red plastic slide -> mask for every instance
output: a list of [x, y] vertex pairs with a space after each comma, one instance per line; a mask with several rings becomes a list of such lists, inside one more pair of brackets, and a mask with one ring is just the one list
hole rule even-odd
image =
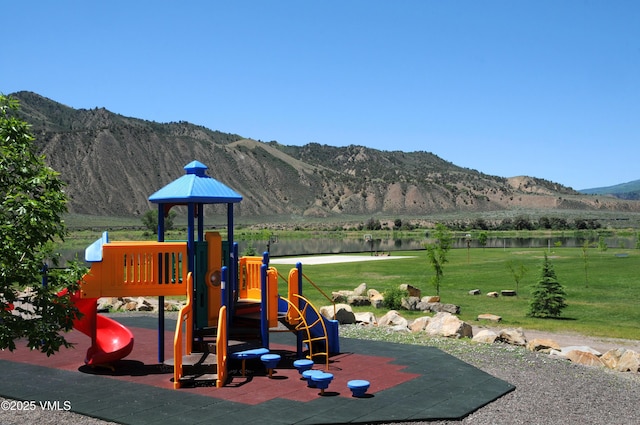
[[130, 330], [118, 322], [105, 316], [97, 314], [97, 298], [80, 299], [79, 293], [74, 293], [71, 298], [80, 312], [83, 314], [83, 317], [74, 321], [74, 328], [87, 335], [92, 338], [92, 344], [87, 351], [85, 362], [88, 365], [103, 365], [112, 363], [129, 355], [133, 348], [134, 337]]

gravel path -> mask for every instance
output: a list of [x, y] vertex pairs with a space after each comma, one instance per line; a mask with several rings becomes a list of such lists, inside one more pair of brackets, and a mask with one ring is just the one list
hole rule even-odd
[[[607, 424], [640, 424], [640, 374], [615, 372], [600, 368], [581, 366], [543, 354], [529, 352], [523, 348], [499, 344], [488, 345], [438, 339], [425, 343], [435, 346], [488, 373], [516, 386], [516, 390], [487, 405], [460, 421], [448, 421], [428, 422], [434, 425], [461, 424], [483, 425], [488, 424], [562, 424], [566, 425]], [[40, 424], [44, 425], [65, 424], [95, 425], [111, 423], [69, 412], [55, 412], [38, 410], [26, 412], [11, 412], [0, 410], [0, 423], [9, 425]], [[535, 335], [555, 339], [563, 345], [590, 345], [604, 340], [570, 334]], [[604, 341], [612, 346], [635, 347], [640, 341], [610, 340]], [[405, 425], [421, 424], [425, 422], [404, 422]], [[529, 340], [534, 336], [525, 331]], [[362, 335], [371, 339], [377, 335]]]

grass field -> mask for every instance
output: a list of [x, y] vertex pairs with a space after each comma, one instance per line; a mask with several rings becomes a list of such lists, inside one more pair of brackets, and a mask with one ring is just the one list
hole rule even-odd
[[[548, 253], [560, 282], [565, 287], [568, 306], [559, 319], [540, 319], [527, 316], [531, 287], [539, 278], [544, 249], [511, 250], [507, 249], [459, 249], [450, 251], [440, 292], [442, 302], [461, 306], [460, 318], [473, 323], [479, 314], [492, 313], [502, 317], [501, 326], [551, 331], [574, 331], [586, 335], [633, 339], [640, 339], [640, 277], [640, 250], [614, 250], [600, 251], [594, 248], [587, 250], [587, 274], [582, 249], [556, 248]], [[428, 283], [432, 274], [425, 251], [410, 251], [392, 254], [407, 257], [400, 260], [312, 265], [303, 266], [303, 272], [327, 294], [340, 290], [351, 290], [363, 282], [381, 292], [404, 283], [420, 288], [423, 295], [435, 295], [435, 289]], [[516, 289], [515, 279], [507, 267], [509, 261], [518, 266], [522, 263], [528, 270], [517, 287], [518, 296], [491, 298], [486, 296], [486, 292]], [[305, 282], [304, 292], [315, 305], [327, 305], [326, 299]], [[408, 318], [420, 317], [424, 313], [403, 311], [403, 315]], [[291, 266], [277, 265], [280, 272], [286, 272]], [[469, 295], [469, 290], [480, 289], [481, 295]], [[357, 307], [355, 311], [372, 311], [371, 307]], [[380, 317], [386, 311], [374, 312]]]

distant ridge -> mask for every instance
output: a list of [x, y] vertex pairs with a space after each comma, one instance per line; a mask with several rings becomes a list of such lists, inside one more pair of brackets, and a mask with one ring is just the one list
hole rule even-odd
[[102, 108], [74, 109], [31, 92], [20, 92], [12, 95], [21, 101], [20, 116], [31, 124], [37, 145], [49, 165], [60, 173], [67, 186], [70, 213], [106, 216], [139, 216], [153, 207], [147, 200], [148, 196], [184, 173], [183, 166], [195, 159], [209, 167], [207, 174], [221, 181], [243, 196], [243, 200], [236, 208], [237, 215], [264, 220], [271, 218], [305, 220], [309, 218], [368, 216], [407, 217], [428, 217], [435, 214], [480, 214], [487, 216], [505, 211], [514, 214], [524, 211], [560, 212], [573, 211], [590, 211], [593, 215], [605, 211], [640, 212], [640, 203], [603, 196], [584, 195], [568, 187], [538, 177], [522, 176], [508, 178], [488, 175], [476, 170], [459, 167], [427, 151], [409, 152], [376, 150], [356, 145], [337, 147], [312, 143], [301, 146], [285, 146], [276, 141], [262, 142], [184, 122], [159, 123], [120, 115]]
[[584, 194], [603, 195], [609, 195], [620, 199], [633, 200], [640, 200], [640, 180], [636, 180], [629, 182], [612, 186], [580, 190], [579, 192]]

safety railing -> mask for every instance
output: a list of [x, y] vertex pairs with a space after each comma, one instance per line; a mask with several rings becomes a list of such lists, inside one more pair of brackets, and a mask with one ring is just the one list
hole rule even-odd
[[224, 386], [227, 381], [228, 374], [227, 363], [228, 355], [227, 350], [228, 346], [227, 325], [227, 306], [222, 306], [219, 311], [218, 326], [217, 330], [216, 347], [217, 371], [218, 376], [216, 382], [216, 387], [220, 388], [220, 387]]
[[183, 355], [189, 355], [192, 351], [192, 344], [193, 340], [192, 336], [193, 326], [193, 306], [192, 308], [193, 292], [192, 273], [188, 273], [186, 281], [187, 283], [187, 301], [180, 311], [178, 317], [174, 339], [174, 389], [180, 389], [180, 380], [183, 375], [183, 368], [182, 361]]
[[107, 296], [159, 296], [182, 295], [186, 294], [185, 286], [187, 271], [187, 244], [183, 242], [136, 242], [112, 242], [102, 245], [102, 261], [93, 262], [90, 271], [85, 275], [81, 289], [83, 298], [95, 298]]

